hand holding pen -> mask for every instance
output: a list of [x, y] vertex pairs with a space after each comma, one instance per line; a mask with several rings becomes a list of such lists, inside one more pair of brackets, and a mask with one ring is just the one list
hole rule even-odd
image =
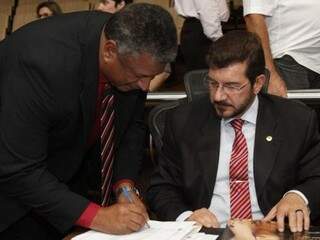
[[[127, 188], [123, 188], [123, 193], [124, 197], [131, 203], [135, 203], [134, 202], [131, 196], [130, 191], [129, 192]], [[147, 221], [149, 220], [147, 219], [146, 218], [146, 222], [145, 224], [147, 228], [150, 228], [150, 226]]]

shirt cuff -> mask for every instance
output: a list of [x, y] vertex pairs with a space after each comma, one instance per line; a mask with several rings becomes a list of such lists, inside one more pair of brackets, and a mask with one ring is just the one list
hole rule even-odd
[[82, 227], [89, 228], [92, 222], [98, 211], [101, 207], [98, 205], [94, 203], [90, 202], [86, 209], [85, 209], [81, 215], [77, 220], [74, 224]]
[[193, 213], [193, 211], [186, 211], [182, 213], [176, 218], [176, 221], [183, 222], [181, 221], [186, 221], [188, 217], [189, 218]]
[[288, 194], [291, 193], [295, 193], [298, 194], [305, 202], [307, 206], [309, 202], [308, 201], [308, 200], [303, 193], [297, 190], [291, 190], [287, 192], [286, 192], [283, 197], [284, 197]]

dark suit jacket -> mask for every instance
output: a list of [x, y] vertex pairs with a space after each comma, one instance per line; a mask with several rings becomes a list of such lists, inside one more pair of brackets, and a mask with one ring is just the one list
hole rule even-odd
[[[260, 208], [263, 214], [267, 214], [270, 209], [280, 200], [285, 192], [294, 189], [301, 191], [308, 198], [312, 219], [319, 217], [320, 195], [318, 189], [320, 185], [320, 139], [318, 131], [318, 124], [315, 113], [303, 104], [269, 95], [260, 95], [259, 100], [259, 105], [255, 138], [254, 159], [254, 176], [258, 202]], [[183, 212], [187, 210], [195, 210], [203, 207], [208, 208], [212, 198], [218, 165], [220, 142], [220, 119], [216, 114], [214, 109], [207, 97], [177, 108], [168, 114], [163, 141], [163, 147], [159, 162], [159, 166], [151, 181], [151, 186], [148, 192], [148, 199], [150, 207], [161, 219], [174, 220]], [[266, 141], [266, 136], [272, 136], [272, 142]]]
[[[64, 232], [69, 229], [87, 206], [89, 200], [69, 189], [82, 189], [80, 178], [89, 174], [79, 170], [85, 170], [92, 165], [98, 166], [100, 159], [96, 158], [93, 162], [86, 162], [85, 156], [88, 149], [87, 142], [95, 117], [98, 80], [98, 56], [100, 36], [104, 25], [109, 18], [110, 14], [94, 12], [80, 12], [46, 19], [34, 22], [20, 29], [0, 44], [1, 53], [0, 58], [0, 94], [1, 98], [0, 119], [0, 213], [0, 232], [31, 210], [45, 219], [59, 231]], [[114, 165], [114, 181], [124, 178], [134, 180], [137, 176], [144, 145], [145, 129], [143, 122], [144, 103], [146, 94], [140, 91], [124, 92], [115, 91], [116, 140], [116, 157]]]

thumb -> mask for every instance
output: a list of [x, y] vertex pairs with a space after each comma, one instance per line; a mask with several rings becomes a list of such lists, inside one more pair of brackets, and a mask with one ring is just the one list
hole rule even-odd
[[264, 220], [264, 222], [273, 220], [276, 216], [277, 210], [277, 205], [275, 205], [269, 212], [262, 220], [263, 222]]

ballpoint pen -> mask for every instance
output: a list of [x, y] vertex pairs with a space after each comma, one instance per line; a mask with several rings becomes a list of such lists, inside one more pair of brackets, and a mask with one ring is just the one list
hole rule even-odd
[[[128, 188], [123, 188], [123, 193], [126, 199], [129, 199], [127, 200], [131, 203], [133, 203], [133, 199], [132, 199], [128, 190], [126, 189]], [[146, 224], [145, 222], [147, 228], [150, 228], [150, 226], [146, 220]]]

